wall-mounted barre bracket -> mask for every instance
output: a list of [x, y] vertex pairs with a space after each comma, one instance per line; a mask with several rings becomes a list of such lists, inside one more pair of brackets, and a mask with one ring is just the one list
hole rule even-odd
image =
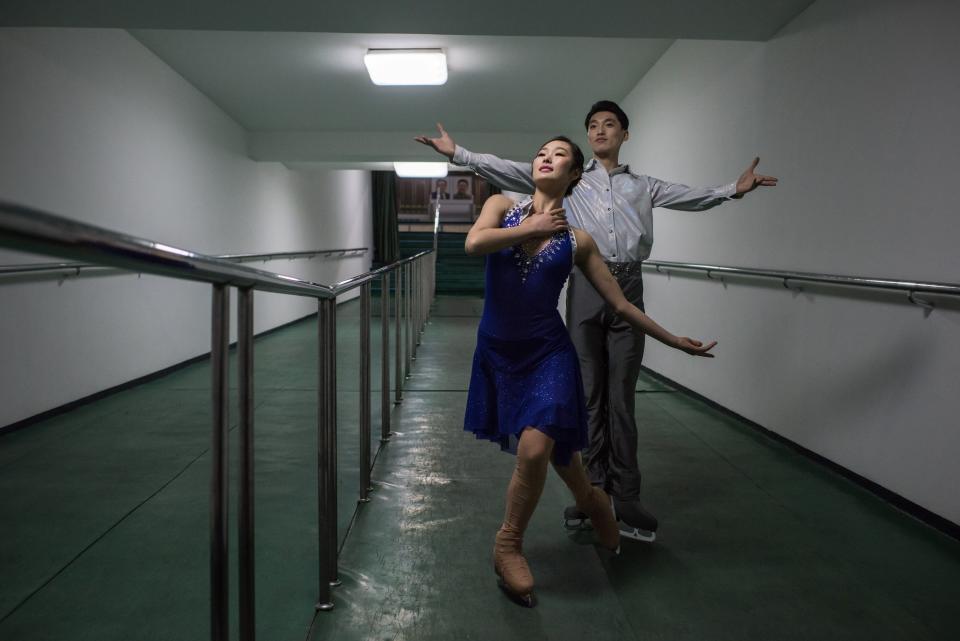
[[706, 269], [705, 272], [709, 280], [718, 280], [726, 286], [724, 279], [723, 274], [715, 277], [713, 274], [713, 270], [709, 269]]
[[915, 290], [911, 290], [908, 294], [908, 300], [913, 304], [921, 307], [928, 310], [933, 310], [936, 304], [931, 301], [923, 299], [918, 298], [915, 296], [916, 292]]
[[791, 279], [788, 277], [783, 277], [782, 282], [783, 287], [791, 291], [800, 292], [804, 291], [801, 286], [795, 286], [791, 287], [789, 283]]

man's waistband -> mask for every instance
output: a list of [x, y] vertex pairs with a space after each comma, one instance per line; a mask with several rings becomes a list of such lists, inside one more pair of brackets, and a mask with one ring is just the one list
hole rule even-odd
[[626, 262], [614, 262], [604, 261], [609, 270], [613, 276], [618, 278], [622, 276], [641, 274], [642, 261]]

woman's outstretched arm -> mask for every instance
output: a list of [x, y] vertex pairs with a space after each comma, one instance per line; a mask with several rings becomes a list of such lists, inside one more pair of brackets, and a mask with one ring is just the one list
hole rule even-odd
[[601, 296], [613, 309], [636, 329], [671, 347], [681, 350], [689, 354], [713, 358], [713, 354], [707, 353], [718, 343], [714, 341], [706, 345], [700, 341], [686, 337], [679, 337], [670, 333], [626, 299], [619, 285], [603, 261], [595, 242], [589, 234], [580, 230], [574, 230], [577, 242], [576, 264]]
[[544, 238], [567, 228], [567, 223], [562, 209], [560, 209], [531, 216], [519, 226], [508, 228], [500, 228], [504, 215], [514, 203], [505, 196], [498, 194], [487, 199], [477, 220], [468, 233], [465, 244], [465, 252], [469, 255], [481, 255], [495, 252], [535, 238]]

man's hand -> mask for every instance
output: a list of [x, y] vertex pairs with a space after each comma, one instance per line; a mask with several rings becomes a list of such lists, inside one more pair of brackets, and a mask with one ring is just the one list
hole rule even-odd
[[454, 141], [444, 129], [441, 123], [437, 123], [437, 128], [441, 136], [435, 138], [431, 138], [426, 136], [418, 136], [414, 139], [420, 143], [431, 147], [441, 154], [452, 160], [455, 152], [456, 146]]
[[754, 172], [759, 162], [759, 157], [755, 157], [752, 163], [743, 173], [739, 178], [736, 185], [736, 192], [733, 198], [742, 198], [744, 194], [754, 190], [759, 186], [776, 186], [778, 179], [774, 177], [755, 174]]

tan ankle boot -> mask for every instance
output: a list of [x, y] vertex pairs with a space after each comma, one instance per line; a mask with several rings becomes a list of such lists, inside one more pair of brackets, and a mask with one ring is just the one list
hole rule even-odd
[[493, 554], [495, 571], [499, 578], [499, 585], [510, 596], [527, 607], [532, 607], [534, 581], [526, 560], [522, 554], [522, 534], [505, 523], [496, 534]]
[[609, 496], [600, 488], [591, 485], [590, 491], [585, 496], [578, 499], [576, 503], [577, 507], [591, 519], [592, 525], [601, 546], [618, 554], [620, 549], [620, 531], [613, 510]]

